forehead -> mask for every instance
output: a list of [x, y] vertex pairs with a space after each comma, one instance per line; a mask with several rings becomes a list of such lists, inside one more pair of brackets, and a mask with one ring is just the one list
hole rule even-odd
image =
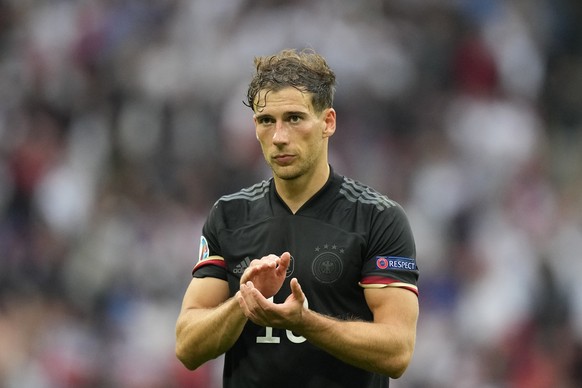
[[267, 113], [271, 111], [313, 111], [313, 106], [311, 100], [311, 96], [308, 92], [303, 92], [293, 87], [286, 87], [276, 91], [263, 89], [256, 95], [254, 108], [257, 113]]

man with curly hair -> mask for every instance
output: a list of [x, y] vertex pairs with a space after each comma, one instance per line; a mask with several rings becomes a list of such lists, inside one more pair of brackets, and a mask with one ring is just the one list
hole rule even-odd
[[176, 355], [187, 368], [195, 369], [207, 361], [225, 353], [223, 387], [388, 387], [390, 378], [399, 378], [410, 363], [415, 345], [417, 319], [419, 314], [415, 242], [405, 212], [399, 204], [366, 185], [335, 172], [328, 162], [328, 143], [336, 128], [336, 112], [333, 107], [335, 76], [323, 57], [312, 50], [284, 50], [274, 55], [255, 58], [256, 72], [248, 87], [247, 104], [252, 109], [256, 132], [265, 160], [272, 170], [272, 178], [221, 198], [215, 203], [203, 227], [198, 260], [193, 270], [193, 278], [186, 292], [176, 326]]

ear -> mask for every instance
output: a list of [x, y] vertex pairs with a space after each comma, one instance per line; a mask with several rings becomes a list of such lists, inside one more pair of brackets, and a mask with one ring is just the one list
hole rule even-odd
[[257, 126], [257, 121], [256, 114], [253, 114], [253, 121], [255, 128], [255, 134], [258, 141], [259, 139], [259, 138], [258, 134], [256, 130]]
[[336, 126], [336, 111], [332, 108], [328, 108], [323, 112], [324, 116], [324, 118], [323, 118], [325, 126], [321, 135], [325, 138], [331, 137], [335, 132]]

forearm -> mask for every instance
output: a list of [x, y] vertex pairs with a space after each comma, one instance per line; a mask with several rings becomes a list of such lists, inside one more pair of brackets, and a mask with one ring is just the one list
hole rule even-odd
[[414, 332], [404, 328], [400, 329], [385, 323], [376, 323], [360, 321], [342, 321], [321, 315], [311, 310], [305, 309], [303, 315], [301, 327], [296, 331], [310, 342], [345, 362], [358, 367], [395, 378], [400, 377], [410, 362], [414, 348], [415, 338]]
[[242, 331], [247, 320], [235, 299], [232, 298], [215, 308], [205, 309], [186, 309], [181, 312], [176, 325], [176, 354], [179, 360], [189, 369], [193, 370], [209, 360], [217, 357], [225, 352], [236, 342]]

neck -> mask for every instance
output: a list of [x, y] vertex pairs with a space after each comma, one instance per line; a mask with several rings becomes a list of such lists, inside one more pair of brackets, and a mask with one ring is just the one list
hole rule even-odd
[[323, 187], [329, 178], [330, 170], [329, 166], [327, 163], [321, 168], [314, 170], [312, 174], [306, 174], [294, 179], [286, 180], [274, 177], [275, 186], [280, 197], [294, 214], [312, 197]]

